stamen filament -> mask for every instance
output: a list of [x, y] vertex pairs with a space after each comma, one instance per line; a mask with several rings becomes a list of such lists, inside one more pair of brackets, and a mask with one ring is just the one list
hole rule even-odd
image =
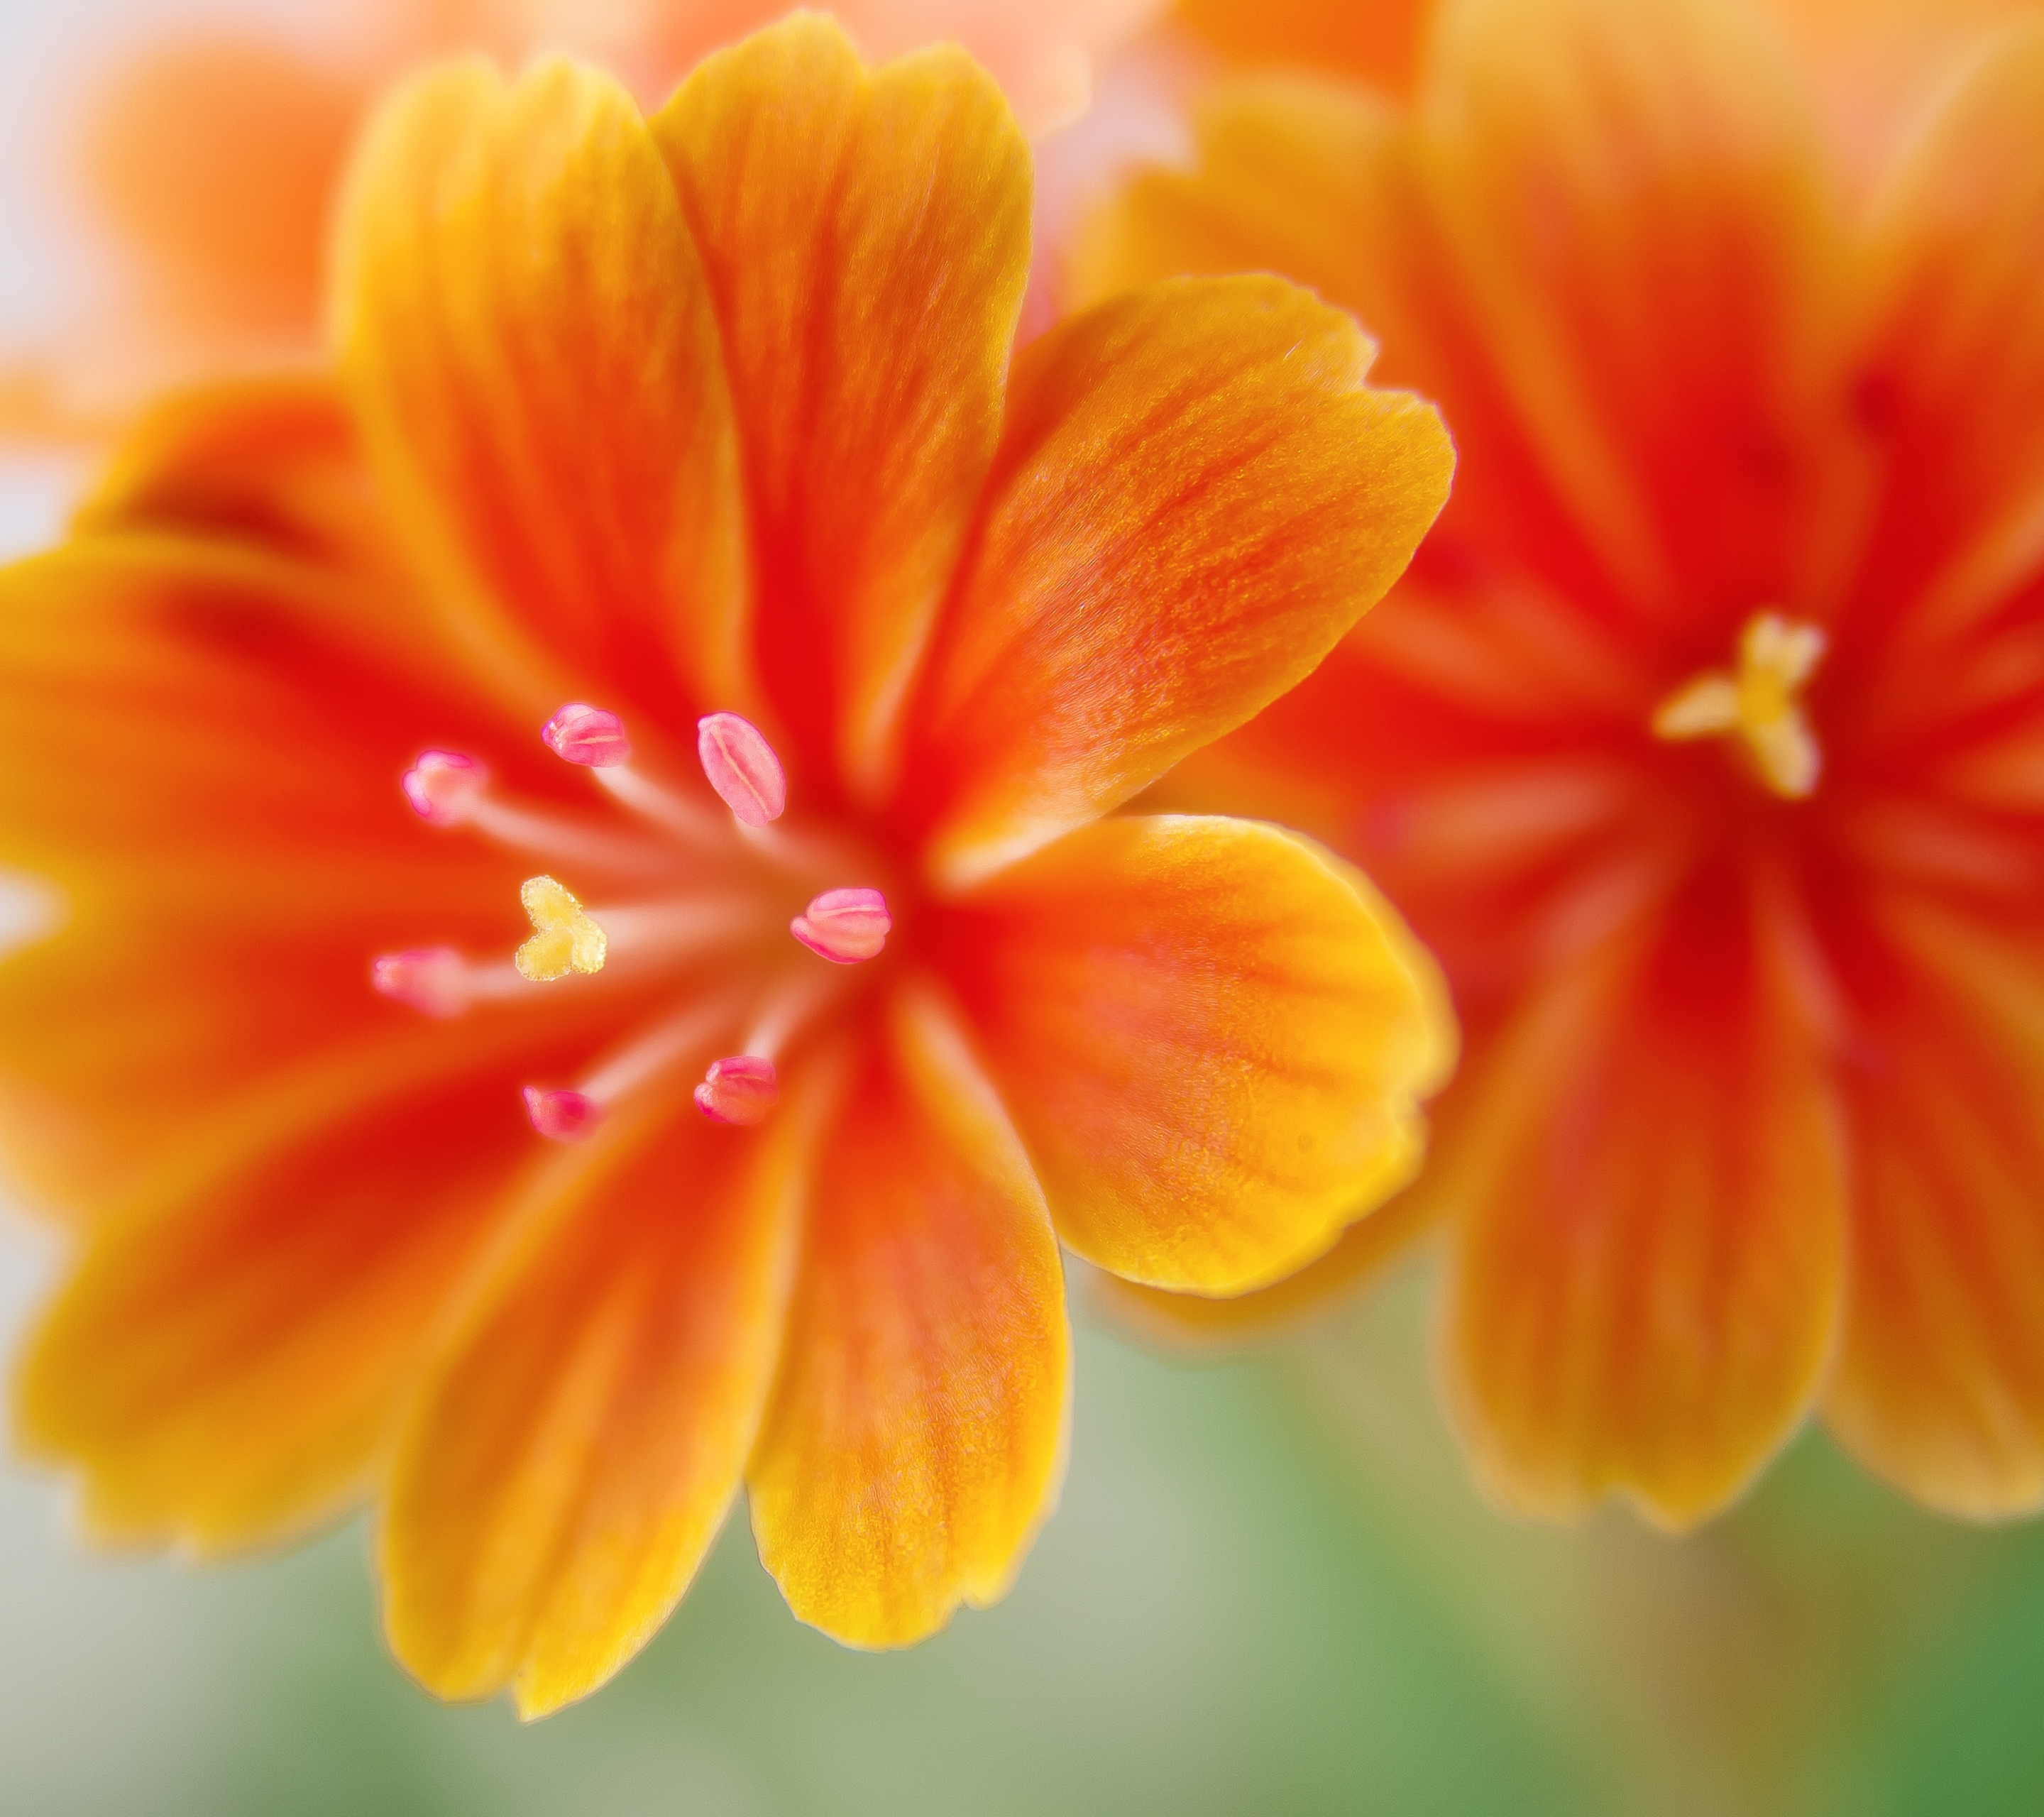
[[592, 769], [593, 776], [623, 807], [697, 845], [720, 845], [725, 843], [724, 829], [713, 815], [628, 765]]
[[758, 901], [740, 895], [591, 908], [584, 912], [604, 931], [609, 962], [656, 957], [670, 959], [708, 950], [757, 929], [766, 912]]
[[371, 964], [371, 984], [381, 993], [434, 1017], [446, 1019], [460, 1016], [477, 1002], [512, 998], [530, 989], [530, 983], [508, 961], [481, 966], [468, 960], [451, 947], [441, 947], [409, 950], [378, 957]]

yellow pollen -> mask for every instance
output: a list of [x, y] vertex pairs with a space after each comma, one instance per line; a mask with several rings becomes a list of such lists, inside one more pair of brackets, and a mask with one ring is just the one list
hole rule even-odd
[[1821, 628], [1769, 612], [1750, 618], [1740, 637], [1739, 672], [1707, 671], [1678, 688], [1655, 712], [1651, 724], [1655, 736], [1670, 741], [1735, 736], [1742, 741], [1770, 790], [1786, 798], [1804, 798], [1814, 791], [1821, 766], [1821, 752], [1802, 711], [1800, 693], [1824, 651], [1827, 640]]
[[536, 932], [517, 949], [514, 962], [518, 973], [533, 981], [551, 981], [564, 977], [571, 970], [592, 974], [602, 970], [606, 955], [607, 939], [601, 928], [584, 912], [578, 899], [551, 876], [540, 875], [527, 879], [521, 887], [521, 900]]

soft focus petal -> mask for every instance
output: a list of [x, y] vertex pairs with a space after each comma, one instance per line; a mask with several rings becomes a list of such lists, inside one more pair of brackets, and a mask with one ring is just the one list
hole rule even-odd
[[273, 1543], [339, 1513], [367, 1490], [444, 1302], [465, 1273], [519, 1162], [533, 1146], [516, 1093], [537, 1028], [437, 1030], [344, 1053], [317, 1066], [281, 1074], [268, 1091], [161, 1172], [150, 1193], [94, 1240], [31, 1339], [15, 1385], [15, 1431], [29, 1454], [83, 1469], [86, 1524], [109, 1541], [170, 1542], [208, 1554]]
[[871, 798], [897, 760], [899, 709], [955, 565], [1001, 424], [1002, 386], [1028, 264], [1030, 170], [1027, 145], [997, 86], [955, 50], [926, 52], [867, 75], [840, 28], [827, 17], [803, 13], [707, 62], [655, 121], [716, 298], [742, 431], [762, 593], [761, 652], [774, 701], [814, 760], [835, 763], [855, 795]]
[[63, 899], [62, 931], [0, 967], [0, 1103], [17, 1164], [33, 1193], [75, 1205], [104, 1204], [200, 1118], [271, 1072], [327, 1045], [389, 1028], [402, 1012], [367, 989], [369, 957], [432, 935], [487, 946], [518, 931], [501, 870], [469, 842], [425, 834], [395, 786], [422, 724], [456, 736], [486, 723], [385, 659], [386, 609], [355, 590], [292, 563], [199, 542], [132, 537], [89, 541], [0, 574], [0, 862], [50, 878]]
[[1288, 65], [1333, 71], [1400, 93], [1410, 82], [1433, 0], [1178, 0], [1177, 16], [1229, 60], [1246, 64]]
[[440, 66], [410, 80], [385, 102], [359, 148], [338, 221], [336, 328], [371, 452], [453, 625], [501, 692], [540, 719], [567, 697], [642, 705], [675, 724], [709, 705], [743, 707], [748, 693], [740, 475], [717, 332], [701, 267], [652, 137], [629, 96], [606, 76], [557, 60], [541, 60], [512, 86], [478, 60]]
[[1845, 1077], [1858, 1150], [1859, 1177], [1844, 1343], [1826, 1409], [1834, 1431], [1866, 1465], [1931, 1506], [1977, 1519], [2028, 1512], [2044, 1502], [2044, 978], [2034, 920], [2000, 928], [1918, 899], [1892, 901], [1879, 934], [1854, 954], [1862, 1045]]
[[1384, 345], [1383, 376], [1437, 401], [1462, 456], [1440, 537], [1476, 543], [1485, 568], [1508, 563], [1550, 585], [1600, 636], [1682, 636], [1696, 651], [1687, 674], [1716, 657], [1757, 601], [1795, 599], [1810, 613], [1830, 603], [1838, 537], [1807, 535], [1812, 516], [1850, 512], [1851, 487], [1833, 497], [1843, 355], [1838, 308], [1846, 266], [1812, 120], [1782, 47], [1744, 10], [1709, 0], [1473, 0], [1448, 10], [1408, 129], [1386, 132], [1366, 103], [1266, 79], [1227, 87], [1203, 110], [1199, 170], [1147, 177], [1093, 227], [1084, 263], [1090, 292], [1187, 267], [1294, 271], [1357, 313]]
[[1467, 1083], [1474, 1095], [1438, 1189], [1462, 1216], [1446, 1350], [1450, 1396], [1478, 1473], [1508, 1508], [1553, 1519], [1576, 1515], [1612, 1491], [1629, 1494], [1658, 1522], [1680, 1527], [1718, 1510], [1737, 1494], [1802, 1419], [1831, 1354], [1842, 1270], [1842, 1146], [1800, 949], [1771, 901], [1744, 902], [1722, 876], [1700, 884], [1646, 926], [1568, 969], [1532, 999]]
[[1395, 915], [1354, 872], [1289, 834], [1247, 822], [1162, 816], [1109, 820], [1070, 836], [978, 889], [951, 917], [947, 937], [952, 972], [995, 1076], [1030, 1148], [1064, 1241], [1087, 1259], [1132, 1280], [1177, 1289], [1228, 1295], [1271, 1281], [1326, 1250], [1343, 1228], [1411, 1177], [1424, 1147], [1418, 1103], [1440, 1085], [1453, 1055], [1454, 1027], [1436, 973]]
[[166, 41], [125, 64], [95, 98], [86, 143], [86, 175], [98, 208], [138, 262], [156, 308], [171, 309], [188, 328], [302, 344], [310, 340], [328, 194], [361, 98], [353, 82], [301, 54], [255, 37], [204, 35]]
[[1068, 266], [1071, 303], [1082, 305], [1170, 276], [1274, 270], [1311, 286], [1328, 300], [1354, 307], [1369, 290], [1374, 261], [1382, 255], [1372, 218], [1381, 179], [1374, 167], [1395, 140], [1398, 115], [1389, 104], [1349, 84], [1297, 73], [1223, 81], [1201, 98], [1193, 114], [1198, 161], [1194, 169], [1158, 165], [1136, 171], [1084, 222]]
[[709, 1124], [687, 1104], [655, 1128], [612, 1126], [600, 1142], [571, 1151], [532, 1187], [524, 1227], [436, 1366], [407, 1419], [382, 1527], [387, 1631], [398, 1658], [440, 1696], [476, 1698], [511, 1685], [521, 1716], [539, 1716], [597, 1688], [643, 1646], [682, 1595], [722, 1521], [755, 1439], [778, 1354], [807, 1143], [805, 1120], [789, 1104], [757, 1135]]
[[916, 809], [937, 820], [932, 865], [953, 882], [983, 874], [1127, 800], [1187, 753], [1243, 721], [1308, 672], [1401, 571], [1447, 497], [1454, 455], [1436, 413], [1418, 399], [1366, 386], [1371, 347], [1351, 321], [1281, 280], [1246, 278], [1165, 283], [1103, 305], [1043, 336], [1020, 355], [982, 528], [917, 706]]
[[2044, 564], [2044, 288], [2037, 277], [2044, 255], [2044, 21], [2002, 36], [1952, 90], [1892, 182], [1877, 221], [1877, 325], [1858, 385], [1862, 413], [1888, 456], [1888, 496], [1863, 566], [1875, 601], [1912, 618], [1904, 633], [1920, 643], [1972, 624]]
[[[1829, 540], [1810, 535], [1812, 515], [1846, 507], [1827, 495], [1845, 466], [1835, 459], [1843, 246], [1810, 107], [1783, 46], [1748, 13], [1712, 0], [1474, 0], [1445, 14], [1412, 144], [1418, 213], [1409, 267], [1392, 255], [1382, 318], [1366, 309], [1402, 377], [1432, 385], [1467, 454], [1509, 514], [1486, 545], [1493, 559], [1541, 522], [1525, 511], [1545, 493], [1582, 539], [1589, 571], [1570, 574], [1567, 548], [1525, 550], [1553, 582], [1694, 640], [1702, 667], [1758, 602], [1791, 599], [1808, 616], [1827, 604]], [[1452, 275], [1452, 304], [1429, 282], [1434, 272]]]
[[906, 1646], [942, 1627], [960, 1603], [983, 1607], [1003, 1596], [1055, 1492], [1062, 1465], [1070, 1352], [1060, 1262], [1042, 1194], [1019, 1142], [945, 1010], [913, 987], [893, 1005], [854, 1078], [823, 1157], [781, 1382], [748, 1479], [759, 1553], [798, 1617], [851, 1646]]
[[73, 518], [74, 534], [153, 533], [221, 538], [275, 554], [376, 576], [379, 583], [364, 603], [386, 609], [393, 626], [405, 626], [417, 608], [409, 590], [394, 584], [385, 524], [372, 505], [370, 479], [354, 422], [336, 388], [325, 378], [309, 377], [229, 379], [170, 395], [143, 417]]

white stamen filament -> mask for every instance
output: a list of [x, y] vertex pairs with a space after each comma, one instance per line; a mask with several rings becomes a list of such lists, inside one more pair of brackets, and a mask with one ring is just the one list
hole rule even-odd
[[738, 1006], [735, 993], [723, 993], [709, 1000], [694, 1001], [655, 1024], [624, 1045], [582, 1081], [576, 1089], [596, 1104], [607, 1106], [709, 1047], [719, 1032], [736, 1022]]

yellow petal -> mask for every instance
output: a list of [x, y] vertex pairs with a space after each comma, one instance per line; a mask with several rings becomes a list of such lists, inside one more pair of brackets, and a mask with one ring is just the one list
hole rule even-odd
[[928, 994], [914, 989], [882, 1014], [824, 1151], [781, 1382], [748, 1478], [759, 1553], [797, 1615], [847, 1644], [872, 1648], [909, 1645], [943, 1626], [959, 1604], [984, 1607], [1005, 1594], [1030, 1540], [1055, 1498], [1062, 1465], [1070, 1353], [1060, 1262], [1041, 1192], [1015, 1135], [947, 1012]]
[[524, 1227], [433, 1369], [407, 1419], [381, 1528], [387, 1631], [398, 1658], [438, 1695], [477, 1698], [511, 1686], [521, 1716], [536, 1717], [596, 1689], [646, 1642], [682, 1595], [723, 1519], [755, 1438], [780, 1348], [786, 1290], [813, 1129], [796, 1093], [760, 1132], [710, 1125], [689, 1105], [655, 1128], [616, 1127], [588, 1147], [569, 1151], [528, 1196]]
[[1443, 1081], [1453, 1054], [1454, 1028], [1437, 973], [1389, 908], [1352, 870], [1296, 837], [1253, 823], [1165, 816], [1109, 820], [1070, 836], [980, 888], [955, 913], [945, 939], [954, 980], [1039, 1170], [1062, 1239], [1088, 1260], [1133, 1280], [1174, 1289], [1229, 1295], [1273, 1281], [1327, 1250], [1343, 1228], [1411, 1177], [1424, 1145], [1418, 1104]]
[[402, 86], [386, 101], [360, 143], [339, 215], [334, 311], [345, 371], [375, 464], [426, 572], [428, 601], [506, 698], [542, 718], [567, 698], [591, 696], [621, 711], [640, 703], [669, 723], [747, 701], [747, 607], [737, 450], [716, 324], [701, 270], [653, 140], [628, 94], [607, 76], [547, 58], [511, 85], [475, 60], [433, 67]]

